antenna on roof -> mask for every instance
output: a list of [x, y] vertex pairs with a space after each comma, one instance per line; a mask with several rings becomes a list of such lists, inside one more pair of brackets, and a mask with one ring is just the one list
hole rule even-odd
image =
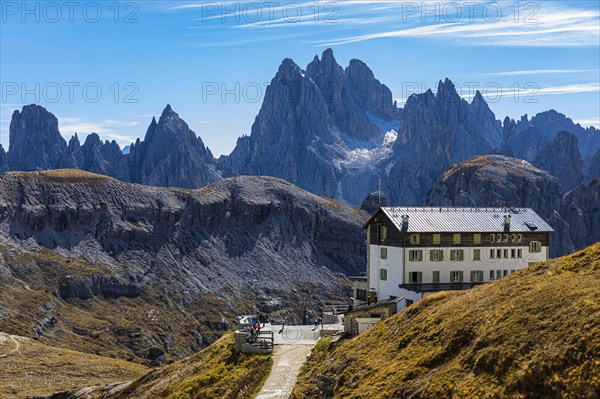
[[379, 209], [381, 206], [381, 178], [379, 175], [378, 186], [378, 203]]

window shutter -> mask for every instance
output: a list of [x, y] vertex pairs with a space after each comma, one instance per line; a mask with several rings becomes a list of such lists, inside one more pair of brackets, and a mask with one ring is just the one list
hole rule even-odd
[[459, 250], [459, 260], [462, 261], [464, 260], [464, 250]]
[[533, 252], [533, 242], [530, 242], [529, 245], [529, 251], [530, 253]]
[[463, 280], [464, 276], [464, 272], [462, 270], [461, 272], [460, 270], [459, 275], [460, 282], [461, 282], [465, 281]]
[[422, 272], [418, 272], [418, 283], [422, 283]]
[[418, 252], [418, 259], [419, 261], [423, 261], [423, 252], [424, 251], [420, 250]]

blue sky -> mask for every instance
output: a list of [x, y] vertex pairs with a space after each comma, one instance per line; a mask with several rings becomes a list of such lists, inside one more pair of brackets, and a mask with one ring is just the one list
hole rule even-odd
[[435, 90], [438, 80], [448, 77], [458, 85], [463, 96], [469, 100], [475, 88], [481, 90], [499, 119], [535, 113], [553, 108], [586, 126], [600, 126], [600, 1], [482, 1], [474, 2], [418, 1], [366, 1], [362, 0], [309, 2], [275, 1], [256, 2], [162, 1], [124, 1], [25, 2], [0, 1], [0, 79], [1, 85], [0, 143], [7, 149], [11, 112], [36, 101], [58, 116], [61, 133], [67, 138], [77, 131], [81, 138], [94, 131], [106, 139], [115, 139], [122, 146], [144, 135], [152, 115], [159, 115], [168, 102], [217, 155], [230, 153], [238, 136], [249, 133], [266, 87], [284, 58], [293, 58], [302, 68], [327, 47], [332, 47], [339, 63], [345, 67], [352, 58], [364, 60], [400, 103], [414, 91]]

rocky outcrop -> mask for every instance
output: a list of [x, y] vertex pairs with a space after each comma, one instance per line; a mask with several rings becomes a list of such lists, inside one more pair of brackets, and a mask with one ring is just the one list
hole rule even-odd
[[600, 148], [595, 154], [590, 161], [587, 166], [586, 174], [584, 182], [588, 184], [596, 179], [600, 179]]
[[373, 215], [380, 207], [384, 207], [388, 206], [388, 201], [387, 197], [384, 192], [380, 191], [371, 193], [366, 197], [361, 205], [361, 209], [368, 213], [369, 215]]
[[61, 298], [67, 300], [71, 300], [75, 299], [86, 300], [91, 299], [98, 295], [111, 299], [116, 299], [123, 297], [135, 298], [140, 296], [142, 292], [142, 288], [135, 282], [118, 279], [112, 276], [107, 276], [99, 274], [94, 274], [90, 275], [67, 275], [62, 277], [58, 285], [58, 292]]
[[421, 203], [425, 194], [437, 179], [451, 164], [468, 159], [475, 155], [491, 153], [502, 138], [499, 124], [494, 117], [478, 94], [471, 105], [458, 95], [454, 85], [448, 78], [444, 82], [440, 82], [435, 96], [430, 90], [423, 94], [413, 95], [409, 98], [405, 106], [398, 136], [392, 149], [391, 161], [385, 161], [388, 165], [383, 167], [390, 170], [385, 191], [389, 194], [391, 204], [413, 205]]
[[9, 133], [10, 145], [8, 155], [8, 162], [10, 170], [29, 171], [60, 168], [68, 145], [58, 130], [58, 121], [56, 117], [41, 106], [33, 104], [23, 107], [21, 112], [16, 110], [12, 116]]
[[424, 204], [428, 206], [503, 207], [528, 207], [533, 209], [541, 216], [547, 219], [556, 232], [551, 236], [551, 256], [564, 255], [585, 247], [600, 240], [600, 210], [599, 206], [600, 181], [592, 182], [589, 187], [581, 185], [577, 186], [563, 197], [563, 190], [558, 179], [546, 171], [536, 168], [526, 161], [498, 155], [488, 155], [474, 158], [456, 165], [443, 174], [427, 195]]
[[[156, 186], [196, 188], [205, 186], [221, 178], [220, 173], [216, 170], [215, 159], [210, 151], [189, 127], [169, 105], [167, 105], [158, 122], [153, 118], [143, 141], [138, 141], [130, 147], [130, 153], [127, 158], [130, 182]], [[117, 156], [116, 148], [109, 148], [110, 154], [116, 157], [123, 156], [121, 150]]]
[[563, 193], [559, 180], [547, 172], [536, 168], [532, 165], [525, 161], [500, 155], [488, 155], [474, 158], [455, 165], [445, 172], [435, 184], [425, 198], [424, 205], [429, 206], [499, 207], [530, 207], [543, 217], [547, 217], [555, 210], [559, 209]]
[[534, 165], [549, 172], [560, 180], [565, 192], [570, 191], [582, 182], [584, 176], [583, 169], [583, 162], [578, 147], [578, 141], [576, 136], [563, 130], [557, 134], [554, 140], [543, 148], [534, 161]]
[[8, 171], [7, 158], [7, 154], [1, 144], [0, 146], [0, 173], [5, 172], [7, 169]]

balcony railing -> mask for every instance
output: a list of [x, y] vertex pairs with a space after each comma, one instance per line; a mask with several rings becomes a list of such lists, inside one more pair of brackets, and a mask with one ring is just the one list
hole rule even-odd
[[398, 286], [402, 289], [409, 290], [415, 292], [434, 292], [452, 290], [464, 290], [473, 288], [479, 285], [483, 284], [483, 282], [457, 282], [453, 283], [423, 283], [401, 284]]

